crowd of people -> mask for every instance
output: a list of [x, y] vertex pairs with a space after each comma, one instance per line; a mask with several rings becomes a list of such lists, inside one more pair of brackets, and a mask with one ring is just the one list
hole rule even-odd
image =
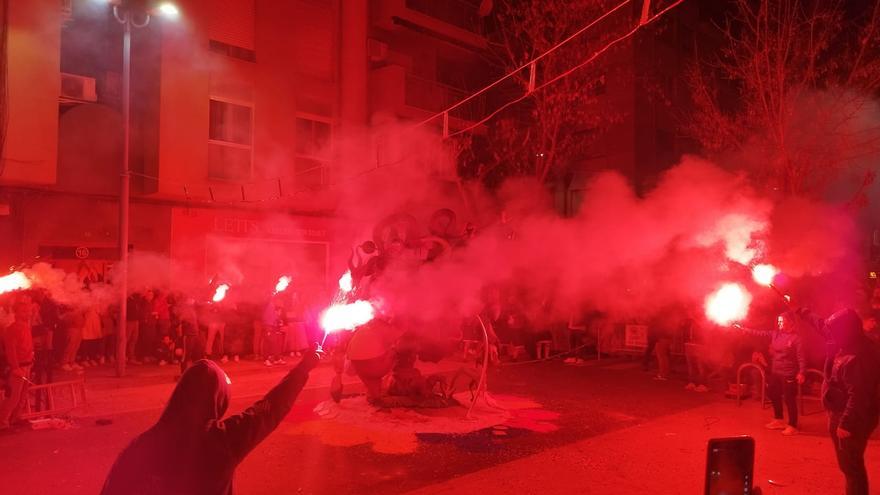
[[0, 413], [0, 429], [7, 428], [20, 407], [26, 384], [42, 384], [56, 381], [65, 373], [84, 373], [90, 368], [115, 365], [118, 354], [117, 342], [120, 327], [126, 332], [125, 361], [133, 365], [179, 365], [181, 373], [194, 362], [204, 357], [223, 363], [245, 359], [256, 360], [270, 366], [286, 364], [285, 356], [298, 357], [308, 350], [309, 343], [318, 340], [317, 308], [308, 308], [297, 289], [271, 295], [264, 304], [226, 302], [199, 302], [181, 293], [150, 288], [132, 293], [127, 300], [125, 325], [119, 326], [119, 305], [66, 306], [55, 302], [44, 289], [16, 291], [0, 295], [0, 385], [8, 391]]
[[[267, 367], [285, 363], [285, 356], [312, 355], [310, 344], [321, 340], [316, 308], [310, 308], [295, 290], [272, 295], [264, 305], [226, 301], [198, 302], [185, 294], [149, 289], [132, 293], [127, 301], [125, 326], [120, 326], [118, 307], [66, 307], [58, 304], [43, 290], [19, 291], [0, 296], [0, 328], [4, 342], [5, 398], [0, 405], [0, 429], [9, 427], [29, 383], [50, 383], [54, 369], [69, 372], [115, 363], [119, 328], [126, 332], [125, 358], [130, 364], [180, 364], [182, 377], [193, 363], [238, 361], [242, 357], [261, 360]], [[742, 363], [751, 363], [763, 372], [743, 376], [745, 393], [750, 385], [756, 394], [762, 373], [774, 416], [766, 426], [787, 436], [798, 433], [797, 395], [810, 369], [822, 370], [823, 402], [830, 415], [830, 431], [840, 466], [853, 493], [864, 493], [867, 482], [863, 459], [867, 438], [877, 426], [880, 385], [877, 318], [880, 314], [880, 287], [859, 314], [851, 310], [834, 314], [827, 323], [803, 308], [790, 307], [776, 318], [775, 329], [755, 329], [737, 325], [725, 329], [713, 328], [682, 307], [665, 308], [642, 322], [647, 330], [643, 363], [648, 370], [656, 359], [656, 380], [668, 380], [676, 365], [672, 349], [683, 351], [687, 389], [705, 393], [719, 383], [731, 389], [739, 379], [736, 371]], [[539, 343], [549, 341], [557, 353], [567, 355], [566, 364], [579, 364], [591, 354], [607, 350], [601, 346], [604, 331], [624, 325], [595, 310], [563, 322], [552, 316], [551, 301], [530, 296], [521, 290], [487, 287], [480, 319], [488, 332], [493, 364], [502, 360], [541, 359]], [[413, 375], [414, 352], [394, 364], [395, 384], [416, 383], [421, 393], [431, 388], [425, 378]], [[460, 339], [481, 341], [481, 329], [472, 323], [463, 325]], [[213, 377], [220, 368], [210, 368], [202, 373]]]

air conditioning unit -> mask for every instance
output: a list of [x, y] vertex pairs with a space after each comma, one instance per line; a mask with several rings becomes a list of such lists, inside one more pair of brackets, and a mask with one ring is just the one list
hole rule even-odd
[[87, 77], [65, 73], [61, 73], [61, 89], [60, 100], [63, 102], [71, 102], [75, 103], [86, 102], [96, 102], [97, 99], [95, 79]]
[[388, 53], [388, 45], [381, 41], [372, 38], [368, 38], [367, 43], [367, 49], [370, 60], [374, 62], [380, 62], [386, 60]]

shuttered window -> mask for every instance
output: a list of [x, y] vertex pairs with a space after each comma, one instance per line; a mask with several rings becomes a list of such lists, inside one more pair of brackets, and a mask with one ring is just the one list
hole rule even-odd
[[226, 44], [254, 51], [255, 25], [255, 0], [212, 0], [210, 10], [211, 14], [208, 25], [208, 32], [209, 38]]
[[314, 0], [297, 0], [293, 36], [295, 36], [295, 56], [298, 72], [326, 80], [332, 79], [334, 64], [334, 41], [333, 10], [330, 2]]

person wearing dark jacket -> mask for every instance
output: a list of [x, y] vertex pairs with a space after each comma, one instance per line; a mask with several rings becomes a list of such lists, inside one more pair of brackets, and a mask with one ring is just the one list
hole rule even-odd
[[[770, 372], [767, 377], [767, 394], [773, 406], [774, 414], [774, 419], [765, 426], [769, 429], [782, 430], [783, 435], [789, 436], [797, 433], [798, 421], [797, 399], [798, 385], [804, 383], [806, 366], [806, 358], [801, 337], [797, 332], [797, 320], [794, 313], [787, 312], [777, 316], [777, 331], [763, 331], [744, 329], [747, 333], [770, 337], [770, 343], [768, 349], [770, 357]], [[783, 401], [788, 411], [789, 419], [787, 424], [783, 421]], [[759, 354], [754, 360], [766, 367], [767, 363], [763, 356]]]
[[317, 353], [311, 351], [264, 397], [242, 413], [222, 419], [229, 402], [229, 379], [218, 365], [208, 360], [197, 361], [182, 375], [159, 421], [151, 428], [137, 437], [120, 455], [112, 467], [101, 492], [102, 495], [130, 494], [135, 495], [232, 494], [234, 470], [249, 453], [276, 428], [289, 411], [319, 359]]
[[846, 495], [865, 495], [869, 494], [868, 479], [864, 458], [868, 439], [878, 424], [880, 401], [880, 354], [874, 344], [864, 336], [861, 318], [853, 309], [846, 309], [833, 314], [825, 323], [824, 332], [832, 345], [837, 348], [836, 353], [829, 355], [826, 364], [826, 380], [823, 386], [822, 400], [829, 417], [829, 430], [839, 465], [846, 479]]
[[[796, 321], [793, 315], [788, 313], [783, 313], [777, 317], [778, 331], [772, 332], [769, 353], [771, 357], [770, 368], [770, 373], [768, 377], [768, 395], [773, 405], [774, 413], [774, 419], [766, 427], [781, 430], [783, 435], [792, 435], [797, 433], [798, 421], [797, 399], [798, 385], [804, 382], [806, 366], [806, 357], [801, 337], [796, 332]], [[788, 410], [789, 420], [787, 426], [783, 421], [783, 399]]]

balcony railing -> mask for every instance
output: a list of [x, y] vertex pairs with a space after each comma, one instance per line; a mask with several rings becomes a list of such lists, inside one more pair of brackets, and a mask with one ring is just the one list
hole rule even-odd
[[485, 32], [483, 19], [477, 14], [479, 2], [471, 2], [464, 0], [405, 0], [406, 7], [412, 10], [431, 17], [476, 34], [485, 35]]
[[[408, 73], [405, 79], [405, 105], [433, 112], [441, 112], [467, 97], [469, 93], [459, 89], [432, 80], [419, 77]], [[450, 116], [456, 118], [471, 121], [476, 121], [484, 115], [486, 106], [486, 99], [482, 97], [476, 97], [451, 111]]]

